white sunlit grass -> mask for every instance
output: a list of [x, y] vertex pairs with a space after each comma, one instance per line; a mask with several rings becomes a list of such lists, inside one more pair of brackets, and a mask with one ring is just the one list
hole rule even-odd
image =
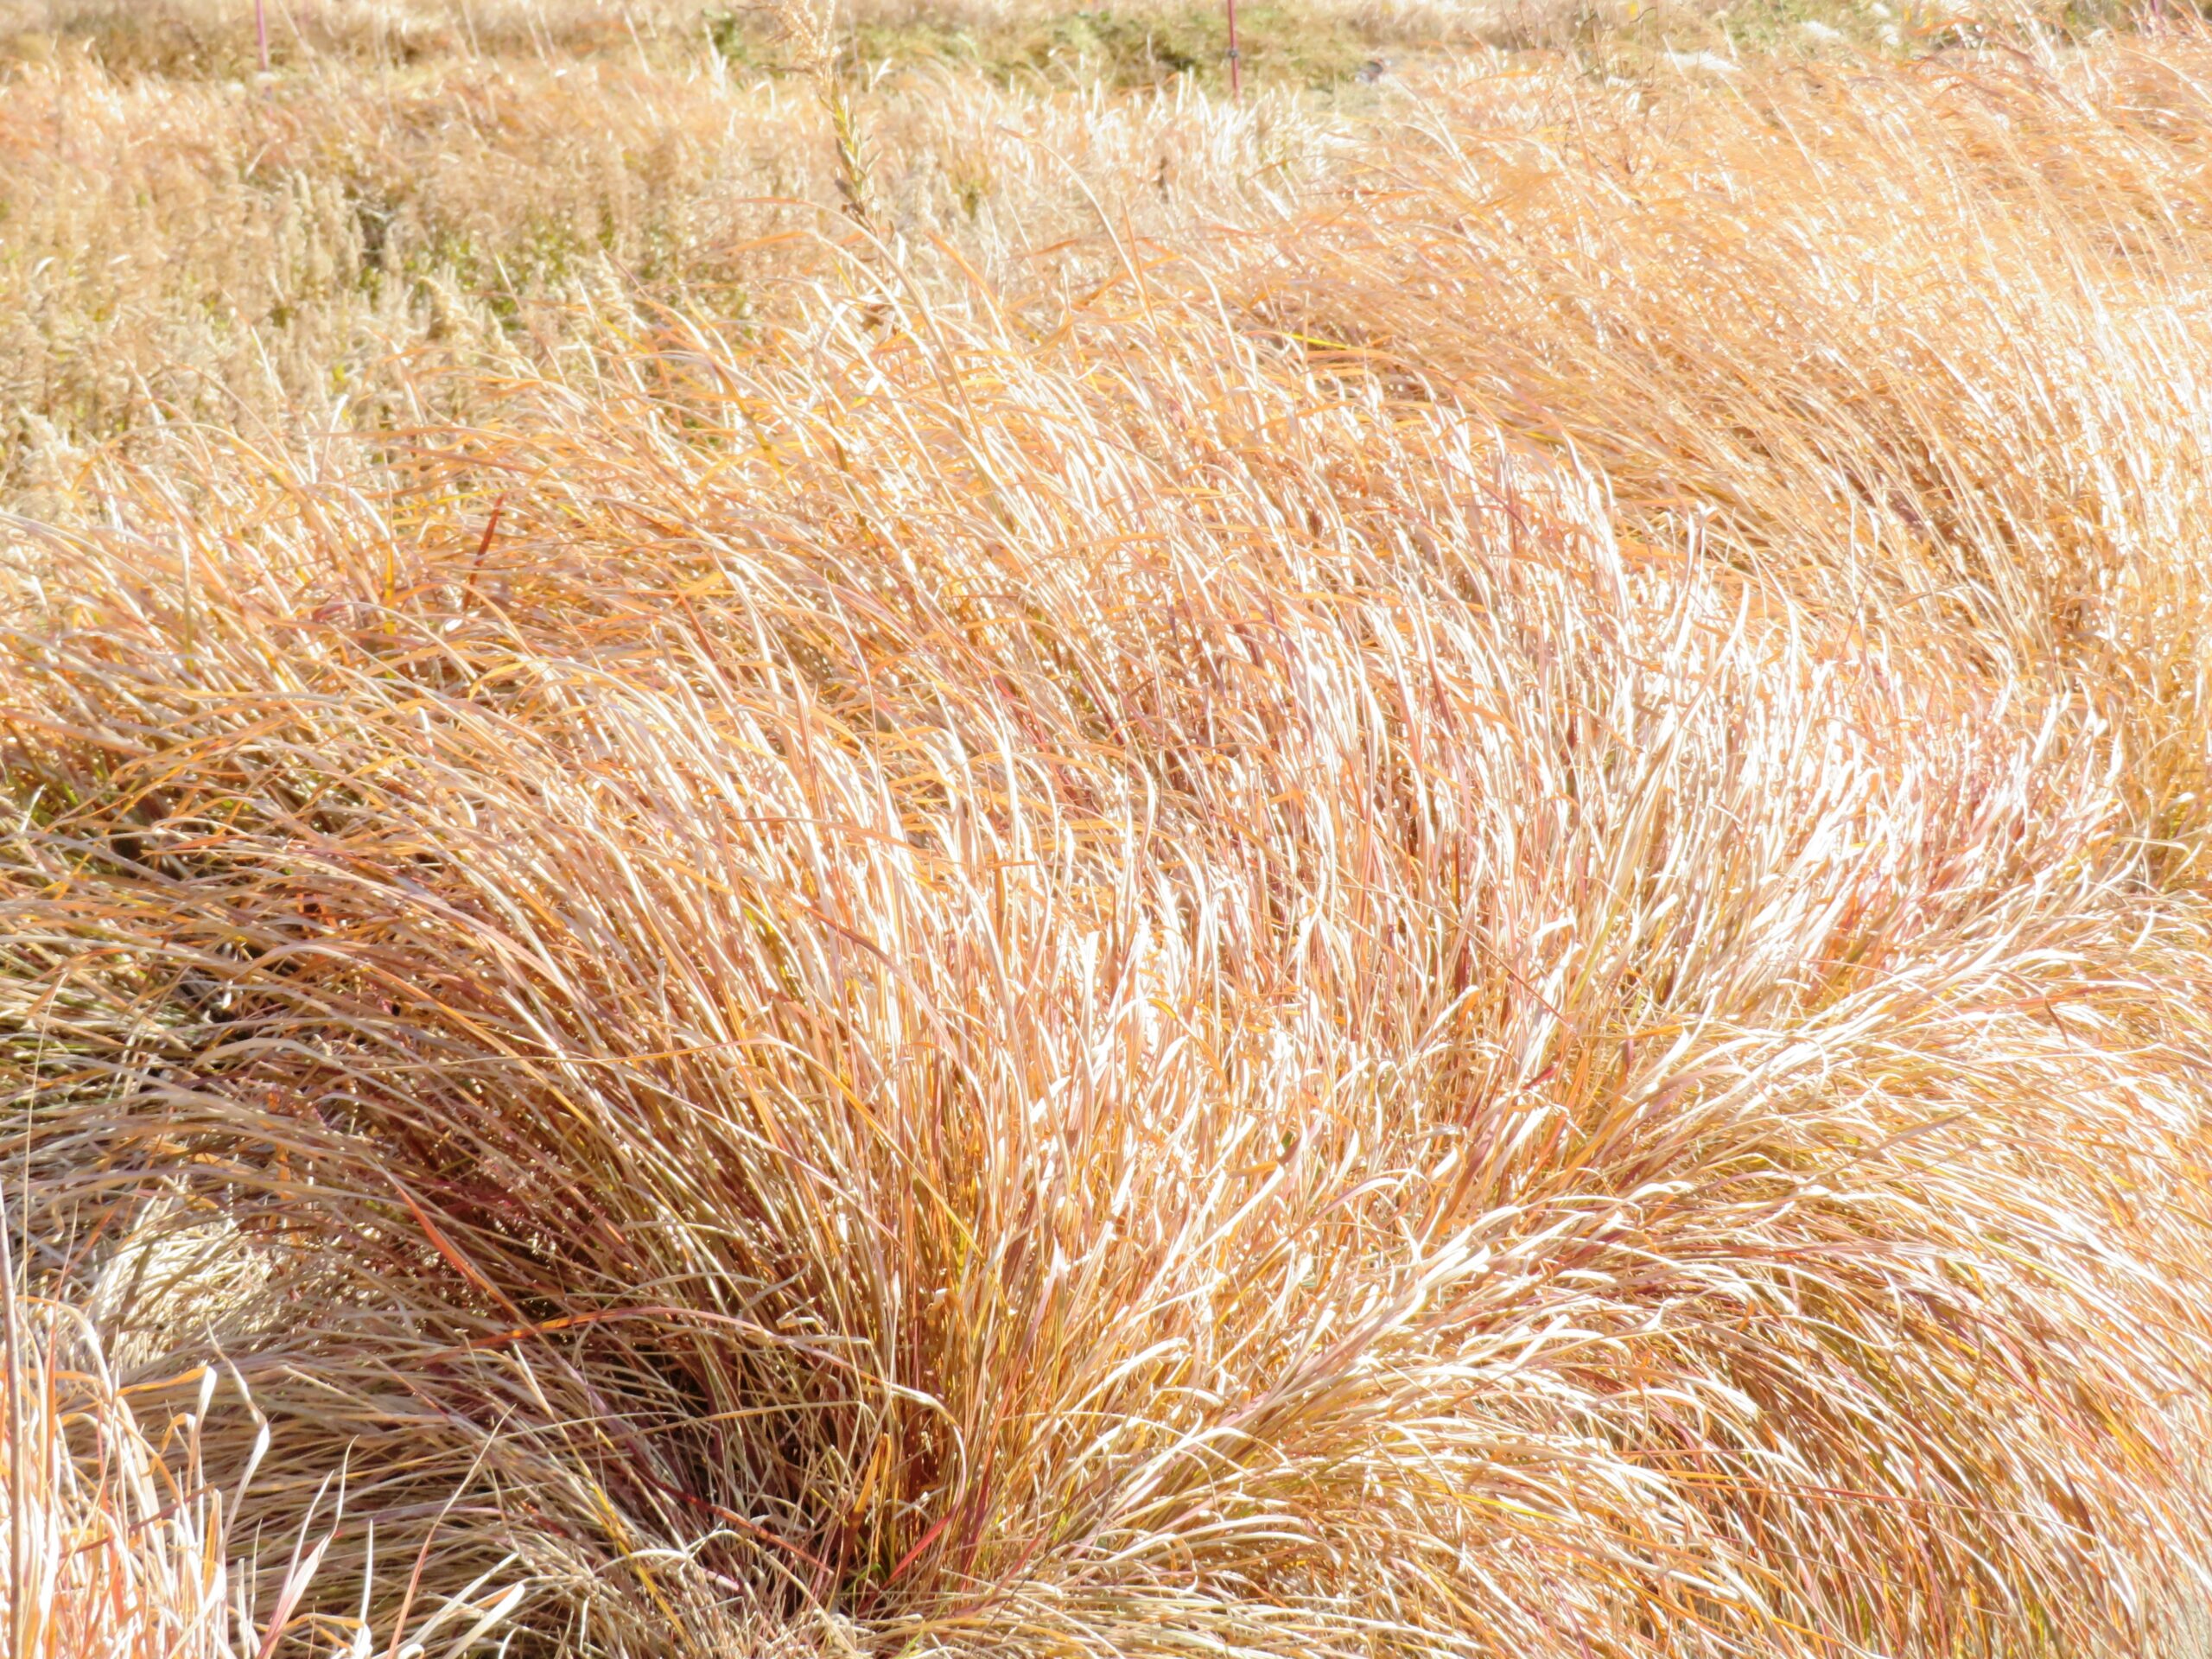
[[[1149, 238], [1109, 214], [1080, 287], [815, 250], [813, 297], [754, 328], [681, 312], [605, 318], [588, 373], [480, 377], [405, 439], [177, 440], [155, 464], [98, 471], [43, 524], [11, 519], [0, 706], [11, 818], [0, 849], [0, 1061], [16, 1116], [3, 1166], [24, 1292], [89, 1311], [143, 1423], [192, 1413], [194, 1458], [219, 1487], [258, 1461], [226, 1538], [283, 1648], [713, 1655], [2175, 1656], [2206, 1593], [2206, 816], [2193, 474], [2206, 347], [2191, 276], [2204, 244], [2180, 114], [2147, 121], [2134, 88], [2185, 86], [2196, 48], [2183, 42], [1957, 79], [1878, 65], [1609, 89], [1559, 74], [1440, 79], [1416, 130], [1376, 137], [1320, 182]], [[1262, 117], [1211, 115], [1224, 155]]]

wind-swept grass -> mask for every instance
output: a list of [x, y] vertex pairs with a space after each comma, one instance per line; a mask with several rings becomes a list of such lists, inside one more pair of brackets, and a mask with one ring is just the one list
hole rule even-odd
[[[315, 1573], [269, 1649], [333, 1649], [450, 1607], [445, 1634], [522, 1654], [2183, 1656], [2206, 1598], [2212, 929], [2205, 907], [2196, 496], [2204, 418], [2194, 44], [2087, 56], [1598, 86], [1550, 69], [1440, 79], [1416, 131], [1377, 137], [1324, 185], [1144, 237], [1112, 212], [1083, 259], [987, 282], [957, 247], [816, 249], [812, 296], [742, 328], [677, 307], [607, 319], [589, 368], [468, 380], [410, 429], [246, 445], [194, 429], [10, 531], [0, 656], [0, 1040], [21, 1290], [87, 1309], [146, 1420], [184, 1409], [217, 1485], [261, 1457], [233, 1528], [310, 1541]], [[218, 1355], [253, 1409], [194, 1402]]]

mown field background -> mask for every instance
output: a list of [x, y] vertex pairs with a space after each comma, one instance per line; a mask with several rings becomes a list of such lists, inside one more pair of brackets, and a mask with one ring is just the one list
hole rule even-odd
[[865, 0], [842, 12], [639, 0], [269, 0], [266, 71], [250, 0], [0, 0], [0, 1179], [7, 1652], [57, 1659], [1095, 1656], [1096, 1659], [2202, 1659], [2212, 1577], [2212, 43], [2181, 8], [1998, 11], [1886, 1], [1255, 0], [1234, 101], [1211, 7]]

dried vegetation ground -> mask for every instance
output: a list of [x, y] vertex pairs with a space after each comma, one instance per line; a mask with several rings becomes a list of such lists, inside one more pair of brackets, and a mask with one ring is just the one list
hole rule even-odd
[[1565, 17], [1287, 11], [1238, 106], [1117, 15], [863, 13], [858, 32], [775, 31], [749, 14], [508, 1], [279, 6], [270, 80], [238, 7], [22, 6], [0, 97], [0, 993], [8, 1637], [48, 1659], [610, 1655], [2196, 1659], [2212, 1589], [2212, 47], [2167, 20], [1666, 10]]

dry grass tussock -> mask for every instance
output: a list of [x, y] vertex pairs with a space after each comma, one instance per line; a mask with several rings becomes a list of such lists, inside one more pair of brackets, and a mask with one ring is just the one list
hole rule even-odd
[[[656, 1655], [2187, 1656], [2208, 1597], [2212, 962], [2206, 836], [2207, 48], [2172, 39], [1836, 72], [1774, 65], [1611, 86], [1505, 58], [1439, 70], [1400, 130], [1324, 146], [1303, 185], [1139, 228], [1110, 210], [1080, 257], [978, 265], [951, 238], [794, 254], [791, 297], [747, 327], [677, 305], [608, 315], [588, 356], [442, 369], [409, 429], [353, 435], [327, 421], [236, 441], [184, 422], [10, 519], [0, 636], [0, 1022], [11, 1304], [10, 1617], [50, 1652]], [[1270, 115], [1185, 103], [1184, 115], [1236, 150]]]

